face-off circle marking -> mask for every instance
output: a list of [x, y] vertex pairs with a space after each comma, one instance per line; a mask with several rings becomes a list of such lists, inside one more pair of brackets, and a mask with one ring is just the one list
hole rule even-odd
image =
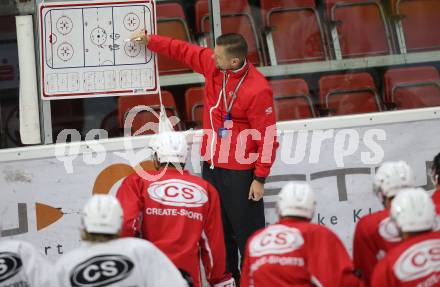
[[136, 57], [140, 54], [141, 50], [140, 44], [137, 42], [127, 42], [124, 47], [124, 50], [127, 56], [132, 57]]
[[70, 43], [66, 42], [62, 42], [64, 43], [61, 43], [57, 50], [57, 55], [62, 61], [66, 62], [70, 60], [73, 56], [74, 55], [74, 51], [73, 47]]
[[127, 30], [132, 31], [134, 31], [138, 29], [140, 24], [140, 20], [138, 16], [137, 15], [133, 13], [130, 13], [126, 15], [123, 20], [124, 26]]
[[93, 29], [90, 35], [90, 38], [93, 44], [97, 45], [95, 46], [100, 46], [104, 44], [106, 42], [107, 38], [108, 37], [106, 32], [103, 28], [99, 27], [97, 27]]
[[61, 16], [57, 21], [56, 24], [56, 28], [59, 33], [63, 35], [67, 35], [68, 34], [72, 31], [73, 27], [73, 22], [69, 17], [65, 16]]

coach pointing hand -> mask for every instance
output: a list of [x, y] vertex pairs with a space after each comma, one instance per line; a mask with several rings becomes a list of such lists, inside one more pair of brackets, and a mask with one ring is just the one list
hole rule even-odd
[[238, 255], [238, 249], [243, 255], [247, 239], [253, 232], [265, 225], [263, 196], [265, 180], [275, 159], [275, 152], [278, 145], [276, 138], [275, 114], [272, 91], [266, 79], [247, 59], [248, 47], [244, 38], [239, 34], [225, 34], [217, 37], [215, 49], [201, 47], [182, 41], [157, 35], [148, 35], [145, 31], [133, 35], [132, 40], [141, 41], [147, 45], [148, 49], [183, 63], [205, 76], [205, 90], [203, 120], [204, 135], [201, 145], [201, 154], [204, 161], [202, 173], [203, 178], [211, 183], [219, 192], [222, 208], [222, 216], [227, 254], [227, 266], [238, 282], [240, 277]]

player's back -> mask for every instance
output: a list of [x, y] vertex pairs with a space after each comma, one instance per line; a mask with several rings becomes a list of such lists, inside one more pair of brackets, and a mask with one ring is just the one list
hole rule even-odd
[[[401, 238], [398, 231], [397, 227], [390, 217], [389, 210], [385, 209], [365, 216], [361, 218], [356, 227], [356, 232], [360, 232], [358, 233], [365, 238], [358, 238], [361, 240], [366, 240], [373, 241], [376, 248], [378, 252], [386, 252], [393, 248], [401, 242]], [[381, 254], [374, 254], [377, 255], [379, 259]]]
[[86, 242], [80, 247], [62, 256], [56, 264], [57, 281], [58, 287], [84, 286], [186, 286], [178, 271], [167, 257], [152, 244], [145, 240], [133, 238], [124, 238], [101, 242]]
[[117, 193], [117, 197], [124, 211], [124, 218], [122, 228], [122, 236], [141, 236], [151, 242], [167, 255], [177, 267], [191, 274], [196, 286], [200, 280], [200, 258], [201, 256], [205, 267], [216, 271], [207, 271], [207, 277], [211, 275], [217, 278], [210, 278], [215, 281], [224, 275], [223, 265], [219, 263], [224, 261], [224, 246], [220, 204], [217, 192], [213, 186], [199, 177], [191, 175], [188, 171], [181, 172], [171, 167], [150, 173], [158, 179], [154, 181], [137, 174], [130, 175], [122, 183]]
[[385, 209], [362, 217], [357, 224], [355, 230], [353, 242], [353, 261], [356, 269], [362, 273], [363, 279], [368, 286], [374, 267], [379, 259], [383, 258], [387, 252], [399, 244], [401, 241], [397, 227], [390, 217], [389, 210]]
[[0, 287], [15, 286], [45, 287], [50, 285], [51, 279], [50, 268], [50, 264], [35, 250], [33, 246], [26, 242], [15, 240], [0, 240]]
[[432, 231], [411, 238], [406, 240], [389, 252], [386, 257], [379, 262], [374, 271], [371, 283], [371, 286], [376, 287], [386, 286], [395, 287], [412, 287], [421, 286], [440, 287], [440, 266], [439, 262], [440, 246], [440, 231]]
[[[213, 193], [208, 183], [199, 177], [191, 175], [185, 170], [182, 175], [178, 171], [172, 170], [168, 170], [160, 180], [152, 183], [144, 182], [144, 186], [142, 189], [146, 191], [143, 201], [144, 213], [143, 211], [142, 230], [143, 236], [149, 240], [170, 257], [173, 262], [178, 266], [186, 266], [184, 265], [198, 266], [199, 258], [198, 244], [202, 238], [212, 200], [218, 200], [217, 195]], [[189, 264], [188, 259], [193, 263]]]
[[341, 281], [344, 273], [350, 273], [354, 268], [344, 247], [338, 238], [327, 228], [307, 222], [288, 219], [282, 219], [279, 223], [270, 226], [255, 233], [249, 240], [246, 257], [244, 286], [277, 286], [282, 287], [287, 286], [337, 286]]

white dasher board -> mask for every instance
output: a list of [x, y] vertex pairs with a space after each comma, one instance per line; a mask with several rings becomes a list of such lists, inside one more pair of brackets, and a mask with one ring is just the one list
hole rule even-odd
[[39, 6], [41, 78], [42, 99], [51, 99], [142, 94], [156, 93], [158, 89], [157, 78], [157, 61], [155, 55], [145, 47], [144, 43], [127, 41], [135, 32], [147, 30], [151, 34], [156, 34], [155, 1], [125, 1], [54, 2], [50, 3], [44, 2]]

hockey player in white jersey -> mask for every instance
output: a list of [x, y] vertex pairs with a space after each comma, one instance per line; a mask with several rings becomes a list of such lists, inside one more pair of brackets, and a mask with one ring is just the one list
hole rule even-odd
[[109, 286], [132, 287], [152, 286], [159, 287], [186, 287], [187, 285], [177, 269], [172, 263], [161, 251], [148, 241], [134, 238], [118, 238], [121, 227], [123, 214], [120, 204], [115, 197], [108, 195], [94, 195], [88, 202], [84, 208], [82, 222], [82, 233], [83, 245], [60, 258], [56, 265], [56, 281], [55, 286], [62, 287], [71, 287], [92, 286], [96, 287]]
[[50, 286], [51, 278], [51, 266], [42, 255], [38, 253], [32, 245], [24, 241], [1, 239], [0, 242], [0, 287], [45, 287]]

